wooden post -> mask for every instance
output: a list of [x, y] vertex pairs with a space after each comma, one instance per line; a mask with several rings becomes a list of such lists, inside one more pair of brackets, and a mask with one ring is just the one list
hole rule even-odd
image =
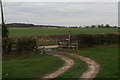
[[78, 51], [78, 40], [76, 40], [76, 48]]
[[71, 42], [71, 38], [70, 31], [69, 29], [69, 34], [68, 38], [69, 40], [69, 44]]

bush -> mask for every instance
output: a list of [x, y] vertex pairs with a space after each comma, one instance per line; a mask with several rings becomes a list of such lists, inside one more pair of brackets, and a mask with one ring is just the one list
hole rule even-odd
[[14, 42], [15, 41], [11, 38], [3, 38], [2, 41], [2, 49], [3, 53], [11, 53], [12, 51], [13, 46]]
[[113, 34], [81, 34], [76, 37], [76, 39], [74, 36], [74, 39], [72, 37], [72, 41], [73, 40], [78, 40], [78, 47], [81, 48], [92, 47], [98, 45], [105, 45], [116, 44], [120, 44], [118, 43], [120, 40], [120, 34], [116, 33], [111, 33]]
[[82, 48], [91, 47], [95, 45], [96, 45], [100, 44], [98, 43], [99, 41], [98, 37], [94, 35], [88, 34], [82, 34], [78, 36], [78, 47]]
[[36, 44], [37, 40], [36, 42], [37, 39], [33, 37], [22, 37], [20, 38], [3, 38], [2, 43], [3, 53], [5, 53], [9, 54], [13, 52], [17, 52], [20, 53], [18, 52], [29, 51], [36, 51], [37, 47], [37, 42]]
[[17, 52], [30, 51], [34, 51], [36, 49], [37, 45], [35, 38], [19, 38], [18, 40], [17, 38], [16, 47]]

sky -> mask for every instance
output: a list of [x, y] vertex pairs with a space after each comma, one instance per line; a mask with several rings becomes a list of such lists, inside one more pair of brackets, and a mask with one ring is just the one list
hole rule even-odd
[[[52, 25], [69, 26], [77, 26], [84, 25], [103, 24], [118, 25], [118, 5], [117, 0], [109, 0], [110, 2], [98, 2], [95, 0], [93, 0], [97, 2], [93, 2], [92, 1], [90, 2], [4, 2], [4, 12], [5, 22], [8, 23], [30, 23], [42, 25]], [[113, 2], [110, 1], [115, 1]], [[86, 1], [88, 0], [85, 0]]]
[[118, 2], [120, 0], [2, 0], [5, 2]]

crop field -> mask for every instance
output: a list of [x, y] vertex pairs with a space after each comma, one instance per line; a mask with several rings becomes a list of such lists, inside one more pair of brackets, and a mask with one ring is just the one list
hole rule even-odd
[[12, 36], [31, 36], [46, 35], [57, 35], [64, 34], [68, 34], [69, 30], [71, 34], [75, 34], [88, 33], [92, 34], [107, 33], [111, 33], [118, 32], [118, 28], [65, 28], [51, 29], [36, 28], [8, 28], [9, 31], [9, 35]]

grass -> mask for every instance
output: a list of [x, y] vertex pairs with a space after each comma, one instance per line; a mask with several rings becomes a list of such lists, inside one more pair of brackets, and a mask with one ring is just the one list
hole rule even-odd
[[[63, 66], [64, 63], [65, 62], [60, 59], [56, 57], [50, 55], [44, 54], [45, 55], [35, 54], [30, 54], [30, 55], [19, 57], [12, 58], [10, 57], [3, 57], [3, 69], [2, 67], [3, 72], [2, 75], [3, 73], [2, 77], [5, 78], [39, 78], [43, 76], [44, 74], [49, 73], [50, 73], [56, 70], [60, 67]], [[5, 75], [8, 74], [8, 76]]]
[[59, 43], [56, 41], [44, 41], [42, 42], [43, 41], [39, 42], [36, 44], [41, 46], [45, 45], [57, 45]]
[[68, 34], [69, 29], [71, 32], [71, 34], [76, 34], [87, 33], [94, 34], [105, 33], [109, 33], [118, 32], [118, 28], [67, 28], [53, 29], [49, 29], [35, 28], [8, 28], [9, 31], [9, 35], [12, 36], [30, 36], [45, 35], [57, 35], [64, 34]]
[[75, 53], [76, 53], [83, 56], [88, 57], [94, 60], [98, 63], [99, 63], [101, 67], [100, 70], [100, 71], [97, 77], [95, 78], [118, 78], [118, 46], [110, 46], [108, 47], [102, 47], [90, 49], [80, 50], [76, 50]]

